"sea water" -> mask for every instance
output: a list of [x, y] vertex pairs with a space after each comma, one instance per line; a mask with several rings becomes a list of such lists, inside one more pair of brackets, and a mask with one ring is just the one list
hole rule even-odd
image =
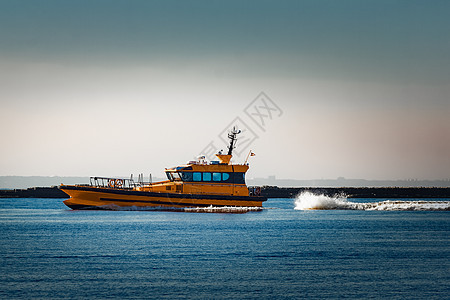
[[223, 213], [212, 210], [208, 213], [161, 211], [73, 211], [64, 206], [61, 199], [0, 199], [0, 299], [25, 298], [138, 298], [258, 299], [339, 298], [448, 299], [450, 294], [450, 212], [444, 209], [450, 199], [403, 199], [399, 201], [391, 199], [351, 199], [310, 194], [304, 194], [295, 199], [268, 199], [263, 210], [244, 213]]

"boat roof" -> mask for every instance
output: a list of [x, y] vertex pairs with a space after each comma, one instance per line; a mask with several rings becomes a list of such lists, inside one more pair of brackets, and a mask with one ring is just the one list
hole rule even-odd
[[190, 164], [188, 165], [180, 165], [176, 167], [168, 168], [164, 171], [169, 172], [181, 172], [185, 171], [190, 172], [241, 172], [246, 172], [250, 166], [246, 165], [242, 165], [238, 164], [234, 165], [228, 164]]

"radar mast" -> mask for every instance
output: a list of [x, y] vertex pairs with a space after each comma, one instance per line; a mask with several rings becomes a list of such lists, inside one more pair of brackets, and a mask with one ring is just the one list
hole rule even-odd
[[233, 126], [232, 130], [228, 133], [228, 137], [230, 140], [230, 144], [228, 147], [228, 155], [232, 155], [232, 152], [235, 147], [236, 141], [237, 141], [237, 137], [236, 136], [241, 133], [241, 130], [238, 130], [236, 126]]

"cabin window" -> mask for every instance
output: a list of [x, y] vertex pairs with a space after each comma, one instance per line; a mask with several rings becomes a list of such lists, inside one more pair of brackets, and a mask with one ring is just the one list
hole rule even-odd
[[234, 176], [234, 183], [239, 184], [245, 184], [245, 173], [235, 173]]
[[211, 173], [206, 172], [204, 173], [203, 174], [203, 181], [211, 181]]
[[201, 181], [202, 179], [202, 173], [198, 172], [194, 172], [193, 175], [193, 181]]
[[184, 182], [225, 182], [237, 184], [245, 184], [245, 173], [238, 172], [234, 173], [207, 172], [166, 172], [168, 178], [172, 181], [176, 181], [181, 180]]
[[214, 181], [221, 181], [222, 179], [221, 173], [212, 173], [213, 182]]
[[180, 178], [180, 174], [177, 172], [166, 172], [166, 174], [167, 178], [171, 181], [178, 181], [182, 178]]
[[189, 182], [193, 181], [193, 173], [191, 172], [182, 172], [181, 175], [182, 181], [187, 182]]

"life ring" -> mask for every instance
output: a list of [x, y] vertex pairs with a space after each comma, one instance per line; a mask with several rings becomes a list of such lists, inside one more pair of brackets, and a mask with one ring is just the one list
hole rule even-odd
[[116, 179], [115, 182], [115, 187], [121, 188], [123, 187], [123, 183], [124, 183], [122, 179]]
[[115, 187], [115, 180], [113, 179], [109, 179], [108, 184], [108, 186], [112, 188]]

